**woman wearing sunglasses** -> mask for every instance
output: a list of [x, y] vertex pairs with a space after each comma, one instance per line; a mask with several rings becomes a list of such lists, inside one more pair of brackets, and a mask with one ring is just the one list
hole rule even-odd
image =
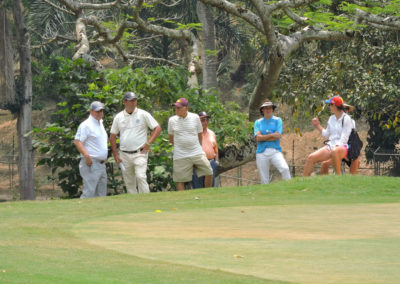
[[303, 176], [310, 176], [313, 171], [315, 163], [326, 161], [331, 159], [335, 172], [338, 176], [341, 172], [341, 160], [347, 157], [348, 146], [347, 144], [352, 128], [352, 120], [348, 117], [346, 120], [346, 113], [344, 112], [343, 99], [339, 96], [335, 96], [324, 102], [329, 104], [332, 115], [330, 117], [326, 128], [325, 129], [321, 126], [317, 116], [312, 121], [313, 127], [317, 128], [323, 136], [329, 139], [324, 147], [310, 154], [307, 159], [304, 167]]

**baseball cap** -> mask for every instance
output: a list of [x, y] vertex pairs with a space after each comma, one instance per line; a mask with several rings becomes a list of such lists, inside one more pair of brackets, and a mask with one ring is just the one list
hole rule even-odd
[[202, 111], [198, 113], [199, 117], [202, 118], [204, 117], [209, 118], [210, 116], [204, 111]]
[[173, 102], [172, 106], [183, 107], [187, 107], [189, 104], [188, 100], [185, 98], [182, 98], [178, 99], [174, 104]]
[[90, 106], [90, 110], [96, 111], [100, 111], [100, 110], [104, 109], [104, 104], [98, 101], [95, 101], [91, 103]]
[[335, 96], [330, 99], [328, 100], [325, 100], [325, 103], [333, 104], [338, 107], [339, 107], [344, 103], [343, 99], [339, 96]]
[[135, 93], [131, 92], [126, 92], [123, 97], [124, 100], [128, 100], [129, 101], [135, 99], [137, 99], [137, 97]]

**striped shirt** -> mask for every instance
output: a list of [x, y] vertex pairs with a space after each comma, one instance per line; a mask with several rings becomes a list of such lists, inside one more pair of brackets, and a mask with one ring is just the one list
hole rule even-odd
[[186, 117], [184, 118], [177, 115], [173, 116], [169, 119], [168, 126], [168, 134], [173, 135], [174, 143], [174, 148], [173, 159], [175, 160], [195, 156], [199, 155], [204, 153], [201, 146], [199, 141], [198, 134], [202, 132], [202, 127], [200, 119], [198, 115], [190, 112], [188, 112]]

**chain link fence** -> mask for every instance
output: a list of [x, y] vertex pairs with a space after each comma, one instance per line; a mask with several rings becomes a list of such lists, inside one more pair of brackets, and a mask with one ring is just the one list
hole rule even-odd
[[[12, 148], [9, 155], [0, 155], [0, 200], [15, 200], [19, 199], [18, 178], [18, 164], [16, 151]], [[53, 175], [51, 167], [45, 166], [37, 166], [37, 161], [44, 157], [35, 155], [34, 182], [37, 199], [45, 199], [58, 198], [65, 195], [57, 185], [57, 177], [55, 172]], [[221, 174], [217, 180], [217, 185], [221, 187], [234, 186], [246, 186], [260, 183], [260, 177], [255, 160]], [[386, 162], [386, 168], [383, 163], [377, 157], [373, 167], [360, 167], [358, 173], [360, 175], [388, 175], [392, 166], [393, 162]], [[296, 165], [294, 159], [289, 164], [292, 177], [301, 176], [303, 171], [303, 165]], [[272, 182], [281, 180], [281, 174], [272, 166], [270, 176]], [[344, 173], [349, 173], [349, 168], [343, 164]], [[315, 166], [315, 173], [319, 173], [319, 167]], [[396, 161], [399, 161], [399, 156]]]

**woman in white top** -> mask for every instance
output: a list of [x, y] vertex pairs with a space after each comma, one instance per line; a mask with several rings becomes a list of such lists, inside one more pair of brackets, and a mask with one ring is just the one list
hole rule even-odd
[[343, 99], [339, 96], [335, 96], [324, 102], [329, 103], [330, 109], [333, 115], [329, 117], [327, 128], [325, 129], [321, 126], [317, 116], [312, 121], [313, 126], [319, 130], [323, 136], [329, 139], [326, 145], [308, 156], [304, 167], [303, 176], [310, 176], [314, 168], [314, 163], [321, 162], [331, 159], [334, 167], [335, 172], [338, 176], [341, 172], [341, 160], [347, 156], [347, 143], [351, 132], [352, 126], [351, 119], [344, 119], [346, 115], [343, 106]]
[[[350, 172], [352, 175], [356, 175], [359, 167], [360, 157], [360, 155], [357, 159], [353, 160], [346, 160], [346, 162], [349, 166], [350, 168]], [[320, 174], [323, 175], [328, 174], [329, 170], [329, 168], [332, 164], [332, 160], [330, 159], [328, 160], [323, 162], [322, 161]], [[354, 106], [349, 105], [344, 103], [343, 105], [344, 109], [344, 112], [350, 116], [349, 114], [354, 110]], [[356, 125], [354, 119], [351, 119], [352, 123], [352, 128], [356, 129]]]

